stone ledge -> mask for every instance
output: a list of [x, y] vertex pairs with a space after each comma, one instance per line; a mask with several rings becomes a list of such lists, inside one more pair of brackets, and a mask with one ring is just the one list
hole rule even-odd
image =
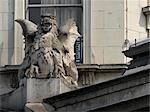
[[150, 14], [150, 6], [147, 6], [142, 8], [142, 12], [147, 15], [148, 14]]
[[[77, 64], [77, 67], [79, 71], [82, 70], [80, 71], [85, 70], [116, 70], [123, 69], [127, 69], [127, 65], [125, 64]], [[13, 71], [18, 71], [18, 70], [20, 66], [21, 65], [6, 65], [2, 67], [0, 67], [0, 73], [4, 72]]]
[[147, 52], [148, 53], [149, 52], [150, 40], [150, 39], [147, 39], [148, 41], [142, 43], [142, 41], [140, 44], [140, 42], [135, 45], [137, 46], [133, 45], [126, 51], [123, 51], [124, 55], [128, 57], [133, 58], [134, 56], [142, 54]]
[[11, 71], [17, 71], [18, 73], [18, 70], [20, 66], [21, 65], [4, 65], [6, 66], [1, 66], [0, 69], [0, 73]]
[[149, 64], [145, 66], [142, 66], [135, 68], [124, 71], [126, 72], [122, 75], [130, 75], [143, 71], [149, 70], [150, 68], [150, 64]]
[[101, 71], [110, 70], [108, 71], [115, 70], [120, 70], [127, 69], [127, 65], [125, 64], [79, 64], [81, 65], [77, 65], [79, 71], [96, 71], [96, 70]]

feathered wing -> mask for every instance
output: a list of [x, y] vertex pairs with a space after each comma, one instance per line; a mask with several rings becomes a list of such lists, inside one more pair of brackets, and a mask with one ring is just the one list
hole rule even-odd
[[38, 31], [37, 26], [37, 25], [30, 21], [25, 19], [19, 19], [15, 20], [15, 21], [20, 24], [21, 28], [22, 26], [23, 33], [22, 33], [25, 38], [25, 54], [28, 52], [29, 48], [33, 42], [36, 32]]
[[19, 71], [19, 73], [18, 73], [20, 78], [23, 78], [26, 70], [30, 65], [31, 63], [31, 59], [30, 55], [31, 57], [31, 51], [32, 53], [31, 48], [32, 44], [34, 40], [36, 32], [38, 31], [37, 26], [37, 25], [30, 21], [25, 19], [16, 19], [18, 20], [14, 20], [18, 23], [19, 23], [22, 28], [23, 32], [22, 33], [25, 38], [25, 56], [23, 62]]
[[34, 34], [37, 30], [37, 25], [30, 21], [26, 19], [16, 19], [18, 20], [14, 20], [21, 25], [23, 32], [24, 37], [30, 36], [34, 35]]
[[78, 37], [82, 37], [81, 36], [78, 32], [78, 29], [74, 20], [75, 19], [69, 19], [66, 23], [66, 24], [61, 27], [60, 28], [60, 36], [59, 38], [64, 47], [65, 50], [68, 50], [68, 53], [64, 53], [63, 60], [65, 67], [66, 74], [72, 77], [72, 82], [76, 85], [77, 85], [78, 75], [77, 67], [76, 66], [74, 60], [75, 60], [74, 55], [75, 55], [74, 50], [74, 46], [75, 42]]
[[81, 36], [78, 32], [78, 27], [77, 29], [76, 23], [73, 18], [71, 19], [69, 19], [66, 23], [66, 24], [61, 27], [60, 26], [60, 31], [62, 35], [60, 38], [59, 38], [63, 45], [69, 52], [70, 53], [68, 53], [72, 61], [74, 60], [74, 54], [75, 56], [74, 50], [74, 46], [75, 42], [79, 36], [80, 38]]

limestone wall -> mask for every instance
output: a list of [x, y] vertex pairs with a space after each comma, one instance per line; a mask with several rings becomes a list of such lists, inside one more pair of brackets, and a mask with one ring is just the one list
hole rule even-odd
[[71, 111], [78, 112], [122, 112], [123, 110], [126, 112], [134, 112], [132, 111], [138, 112], [139, 109], [139, 112], [148, 112], [149, 108], [149, 81], [148, 77], [149, 77], [148, 70], [145, 71], [143, 71], [128, 75], [101, 83], [87, 87], [79, 89], [75, 91], [73, 91], [45, 99], [44, 98], [44, 103], [46, 103], [45, 108], [50, 112], [64, 112], [62, 111], [69, 112], [73, 112]]
[[23, 53], [24, 49], [23, 44], [22, 30], [18, 24], [14, 22], [14, 20], [20, 18], [24, 18], [25, 14], [24, 10], [25, 10], [24, 4], [25, 6], [25, 1], [23, 0], [0, 0], [0, 66], [6, 65], [10, 65], [19, 64], [22, 62], [23, 57]]
[[91, 63], [94, 64], [102, 64], [127, 63], [127, 61], [123, 54], [121, 53], [122, 51], [122, 46], [123, 44], [125, 39], [129, 39], [130, 42], [133, 43], [135, 39], [139, 41], [147, 37], [147, 33], [145, 29], [146, 26], [145, 17], [142, 12], [142, 7], [143, 7], [147, 6], [148, 2], [147, 1], [149, 0], [91, 0], [91, 40], [91, 45], [90, 43], [91, 49]]
[[[83, 49], [84, 55], [84, 63], [91, 64], [107, 64], [126, 63], [126, 59], [122, 53], [122, 45], [125, 39], [129, 39], [133, 43], [136, 37], [137, 41], [144, 39], [147, 35], [145, 28], [145, 18], [142, 12], [142, 7], [147, 6], [149, 0], [89, 0], [87, 4], [83, 4], [83, 14], [85, 29], [89, 29], [83, 33], [84, 43]], [[17, 23], [14, 23], [14, 19], [25, 18], [25, 0], [1, 0], [0, 3], [0, 65], [16, 64], [20, 64], [22, 62], [24, 55], [24, 46], [23, 42], [22, 31], [20, 27]], [[83, 0], [83, 1], [87, 1], [87, 0]]]
[[123, 42], [124, 38], [123, 39], [124, 33], [124, 23], [123, 25], [124, 19], [124, 4], [123, 0], [91, 0], [91, 24], [92, 22], [91, 29], [91, 47], [92, 63], [102, 64], [119, 63], [123, 63], [123, 54], [121, 54], [121, 46]]
[[0, 3], [0, 65], [12, 64], [13, 63], [14, 47], [14, 35], [13, 37], [14, 31], [13, 23], [14, 15], [14, 0], [1, 0]]
[[127, 0], [126, 4], [128, 9], [127, 14], [127, 34], [126, 34], [128, 39], [129, 39], [131, 43], [135, 43], [134, 42], [136, 38], [137, 42], [142, 40], [146, 38], [147, 38], [147, 34], [145, 29], [146, 27], [146, 22], [144, 14], [143, 16], [142, 8], [147, 6], [148, 4], [148, 0]]

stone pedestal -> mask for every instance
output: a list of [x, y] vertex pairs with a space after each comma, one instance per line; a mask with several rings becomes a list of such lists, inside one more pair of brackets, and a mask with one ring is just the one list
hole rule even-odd
[[44, 79], [28, 78], [27, 81], [27, 101], [25, 102], [30, 103], [35, 103], [39, 102], [38, 103], [43, 101], [43, 99], [54, 96], [60, 94], [64, 92], [70, 91], [74, 88], [68, 86], [66, 83], [64, 83], [63, 79], [59, 78], [54, 78]]
[[26, 81], [26, 99], [25, 112], [47, 112], [46, 109], [42, 103], [44, 101], [42, 100], [59, 94], [70, 91], [74, 89], [75, 89], [75, 87], [68, 83], [66, 79], [62, 77], [58, 78], [51, 78], [47, 79], [33, 78], [27, 78]]

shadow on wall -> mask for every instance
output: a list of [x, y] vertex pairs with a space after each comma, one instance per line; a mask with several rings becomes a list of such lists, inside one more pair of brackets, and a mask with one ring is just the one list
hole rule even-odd
[[146, 19], [142, 11], [142, 9], [140, 13], [139, 24], [140, 26], [146, 28]]
[[0, 45], [0, 67], [1, 65], [1, 61], [3, 49], [3, 41]]
[[8, 63], [6, 64], [10, 65], [13, 64], [13, 60], [14, 50], [14, 12], [13, 14], [14, 10], [14, 3], [13, 5], [14, 1], [15, 0], [9, 0], [11, 1], [8, 0], [8, 7], [9, 13], [7, 13], [8, 21], [7, 28], [8, 26], [8, 55], [7, 60], [8, 58]]
[[11, 31], [8, 31], [8, 65], [11, 65], [13, 62], [14, 48], [14, 40], [13, 33], [15, 32]]

